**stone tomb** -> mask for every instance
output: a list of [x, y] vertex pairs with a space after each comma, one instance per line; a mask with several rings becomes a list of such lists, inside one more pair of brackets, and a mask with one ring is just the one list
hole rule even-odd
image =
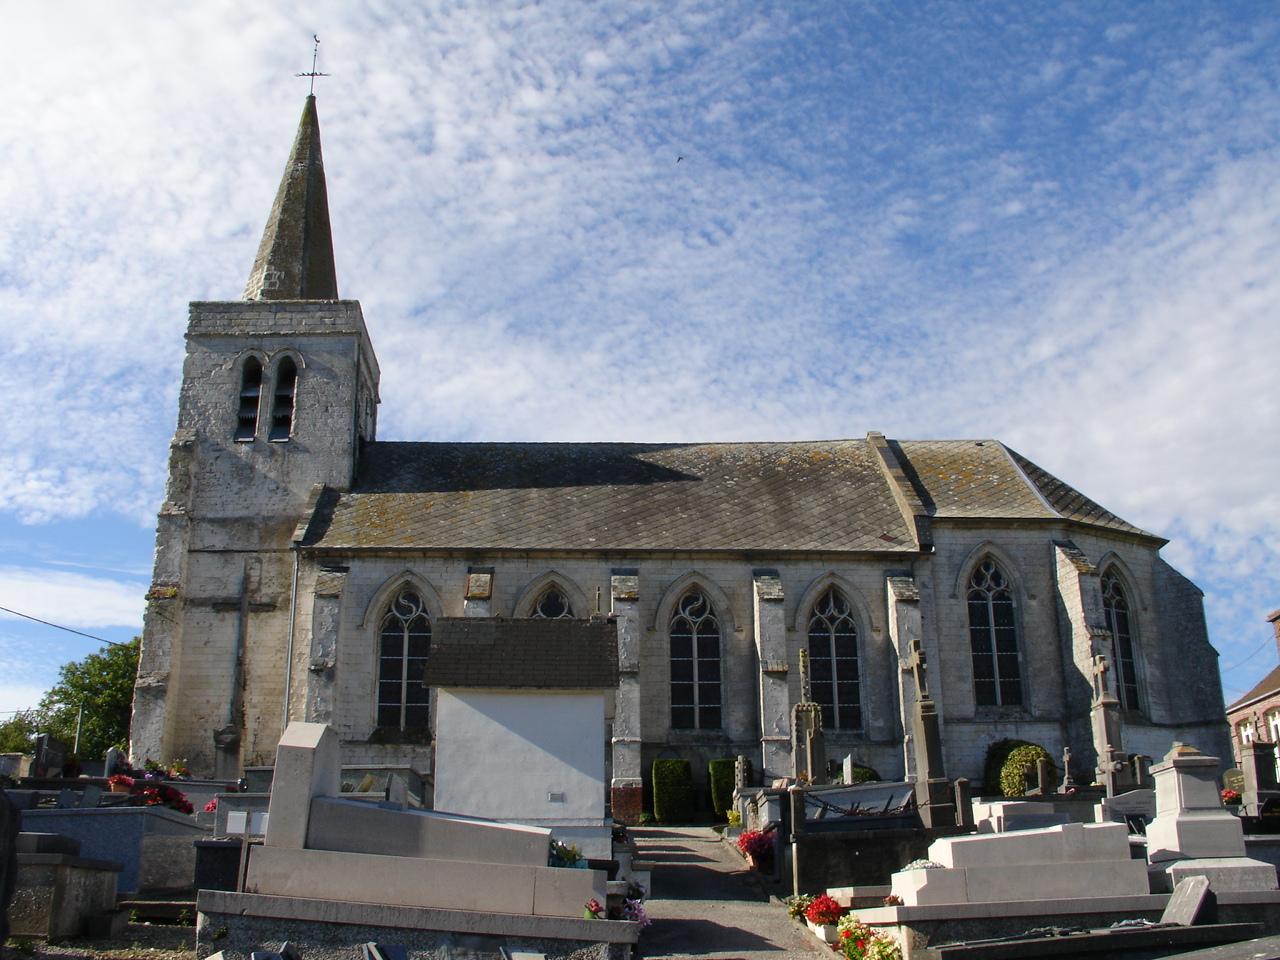
[[1153, 867], [1153, 885], [1162, 884], [1167, 888], [1185, 877], [1207, 876], [1214, 891], [1277, 891], [1276, 867], [1247, 857], [1241, 820], [1223, 808], [1217, 782], [1220, 761], [1184, 744], [1176, 744], [1163, 761], [1152, 770], [1156, 785], [1156, 816], [1147, 828], [1148, 859]]
[[928, 858], [943, 867], [895, 872], [892, 879], [892, 891], [907, 906], [1080, 898], [1121, 897], [1149, 894], [1146, 866], [1142, 861], [1130, 859], [1127, 828], [1119, 824], [1070, 824], [1040, 829], [940, 839], [929, 845]]
[[293, 723], [280, 741], [264, 845], [250, 850], [246, 892], [278, 896], [554, 917], [582, 917], [583, 905], [593, 897], [604, 903], [606, 893], [604, 872], [547, 867], [550, 830], [427, 811], [390, 808], [340, 797], [338, 736], [324, 724]]

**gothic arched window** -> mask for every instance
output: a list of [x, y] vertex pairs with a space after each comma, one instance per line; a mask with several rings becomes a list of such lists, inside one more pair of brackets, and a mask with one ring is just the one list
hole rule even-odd
[[380, 650], [378, 681], [377, 726], [402, 730], [429, 726], [429, 691], [425, 681], [425, 666], [431, 639], [431, 625], [421, 598], [412, 588], [404, 588], [398, 593], [381, 622], [379, 638]]
[[234, 436], [235, 441], [252, 441], [256, 437], [263, 378], [262, 363], [256, 357], [248, 357], [244, 363], [238, 397], [237, 416], [237, 424]]
[[810, 683], [813, 700], [821, 706], [824, 726], [830, 729], [856, 730], [861, 728], [861, 719], [857, 632], [850, 605], [840, 592], [833, 588], [826, 591], [814, 605], [808, 623], [808, 648], [810, 667]]
[[1108, 569], [1101, 578], [1104, 611], [1113, 642], [1113, 661], [1116, 671], [1117, 686], [1122, 708], [1129, 710], [1141, 710], [1141, 704], [1130, 607], [1126, 591], [1122, 582], [1114, 569]]
[[291, 357], [286, 356], [279, 363], [276, 369], [269, 440], [274, 441], [286, 441], [290, 439], [294, 418], [295, 398], [298, 376], [297, 365]]
[[671, 727], [681, 729], [718, 729], [722, 726], [721, 697], [720, 626], [711, 603], [702, 590], [694, 589], [686, 593], [677, 604], [670, 621]]
[[970, 579], [967, 595], [969, 624], [976, 703], [980, 706], [1017, 706], [1023, 703], [1017, 632], [1013, 594], [1006, 576], [993, 558], [986, 557], [976, 566]]
[[552, 586], [547, 588], [538, 598], [530, 614], [530, 618], [551, 619], [573, 618], [574, 614], [570, 603], [564, 592], [557, 586]]

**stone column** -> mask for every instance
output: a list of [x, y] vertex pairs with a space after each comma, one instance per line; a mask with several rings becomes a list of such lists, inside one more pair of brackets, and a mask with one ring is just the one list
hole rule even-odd
[[759, 678], [759, 706], [762, 778], [764, 783], [790, 774], [792, 763], [789, 718], [790, 706], [787, 686], [788, 666], [783, 587], [775, 570], [758, 570], [753, 572], [754, 591], [753, 596], [755, 639], [760, 671]]
[[311, 622], [311, 643], [309, 659], [305, 709], [305, 722], [332, 724], [337, 683], [336, 669], [339, 635], [341, 596], [347, 577], [346, 571], [326, 571], [319, 574], [314, 591]]
[[916, 698], [916, 686], [912, 676], [911, 658], [913, 649], [922, 642], [922, 626], [919, 590], [913, 578], [904, 576], [887, 577], [888, 628], [890, 641], [898, 658], [897, 691], [900, 707], [900, 722], [903, 739], [904, 779], [914, 780], [918, 772], [914, 739], [914, 722]]
[[492, 598], [494, 571], [492, 567], [469, 567], [464, 598], [464, 617], [492, 617]]
[[641, 754], [642, 740], [641, 731], [640, 646], [642, 634], [639, 607], [639, 585], [638, 570], [613, 570], [611, 577], [611, 611], [616, 619], [618, 650], [619, 682], [615, 704], [612, 743], [612, 775], [610, 789], [612, 818], [621, 823], [637, 824], [643, 809], [643, 796]]

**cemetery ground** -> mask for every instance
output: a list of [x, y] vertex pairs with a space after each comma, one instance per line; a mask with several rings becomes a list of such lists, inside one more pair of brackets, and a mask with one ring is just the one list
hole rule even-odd
[[131, 922], [123, 933], [111, 939], [96, 939], [80, 938], [61, 942], [19, 941], [11, 940], [0, 949], [3, 953], [2, 960], [194, 960], [196, 948], [196, 932], [194, 924], [164, 924]]
[[653, 896], [645, 904], [652, 922], [638, 943], [643, 958], [701, 957], [752, 960], [833, 956], [810, 934], [789, 918], [785, 909], [765, 892], [758, 876], [749, 871], [744, 860], [709, 827], [636, 827], [630, 830], [643, 858], [654, 863]]

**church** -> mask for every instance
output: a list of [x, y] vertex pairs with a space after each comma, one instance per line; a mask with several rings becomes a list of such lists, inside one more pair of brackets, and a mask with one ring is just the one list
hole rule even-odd
[[755, 443], [471, 443], [378, 440], [379, 364], [359, 303], [338, 294], [315, 98], [310, 96], [244, 292], [238, 301], [191, 303], [177, 425], [170, 449], [134, 702], [130, 750], [133, 763], [184, 756], [195, 773], [233, 779], [249, 766], [270, 764], [287, 721], [327, 722], [339, 733], [344, 764], [405, 768], [432, 782], [433, 699], [422, 668], [440, 618], [615, 618], [620, 676], [608, 709], [610, 800], [617, 820], [635, 820], [654, 758], [686, 757], [702, 779], [709, 759], [746, 755], [763, 780], [791, 773], [791, 710], [801, 698], [800, 652], [807, 651], [809, 696], [820, 706], [828, 754], [872, 767], [885, 779], [914, 775], [910, 717], [921, 655], [938, 712], [946, 775], [979, 779], [988, 744], [1005, 737], [1039, 742], [1056, 758], [1068, 747], [1087, 778], [1097, 761], [1089, 718], [1099, 678], [1118, 705], [1119, 731], [1127, 752], [1161, 758], [1177, 740], [1226, 758], [1229, 746], [1216, 652], [1208, 641], [1200, 591], [1159, 555], [1165, 540], [1120, 518], [997, 440], [905, 440], [872, 431], [851, 439]]

